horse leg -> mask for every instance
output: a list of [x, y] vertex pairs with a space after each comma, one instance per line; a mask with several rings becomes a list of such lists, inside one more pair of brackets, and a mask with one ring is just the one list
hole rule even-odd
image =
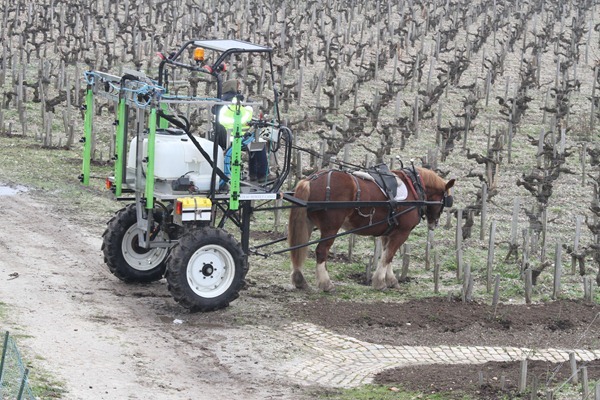
[[[372, 285], [375, 289], [382, 290], [389, 288], [398, 288], [400, 287], [397, 279], [393, 271], [392, 262], [393, 258], [400, 247], [406, 240], [408, 238], [410, 231], [405, 233], [397, 231], [382, 239], [383, 245], [383, 249], [381, 257], [379, 261], [377, 269], [372, 281]], [[375, 278], [377, 275], [377, 281]]]
[[[307, 211], [305, 207], [291, 208], [289, 217], [288, 230], [288, 242], [291, 247], [308, 243], [314, 226], [308, 215]], [[308, 254], [308, 247], [300, 247], [290, 251], [292, 266], [291, 280], [293, 285], [299, 289], [306, 289], [309, 287], [301, 271]], [[296, 197], [306, 200], [310, 197], [310, 182], [303, 180], [297, 185], [295, 193]]]
[[[326, 241], [321, 241], [317, 246], [316, 251], [316, 258], [317, 262], [316, 269], [316, 276], [317, 284], [318, 288], [326, 292], [330, 292], [335, 290], [334, 286], [330, 279], [326, 266], [326, 262], [328, 255], [330, 247], [333, 245], [334, 239], [331, 239]], [[321, 237], [326, 237], [331, 234], [335, 234], [335, 231], [329, 234], [323, 231]]]
[[[292, 267], [291, 280], [293, 285], [298, 289], [307, 290], [309, 286], [304, 277], [302, 271], [304, 264], [308, 254], [308, 247], [302, 247], [302, 248], [292, 251]], [[301, 235], [303, 239], [303, 243], [306, 243], [310, 237], [313, 228], [313, 224], [308, 219], [305, 226], [301, 227], [304, 231]], [[301, 244], [300, 242], [295, 244]]]
[[382, 241], [382, 253], [377, 265], [376, 269], [372, 277], [372, 285], [375, 289], [379, 290], [383, 290], [387, 288], [386, 277], [386, 265], [384, 264], [384, 260], [387, 259], [387, 253], [389, 238], [386, 236], [378, 238]]

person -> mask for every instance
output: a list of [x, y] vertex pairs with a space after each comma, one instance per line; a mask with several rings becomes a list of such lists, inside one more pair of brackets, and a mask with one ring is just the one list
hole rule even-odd
[[[232, 79], [227, 81], [222, 84], [222, 87], [220, 99], [224, 101], [231, 101], [240, 91], [240, 83], [237, 79]], [[217, 143], [221, 148], [225, 150], [228, 146], [228, 142], [227, 131], [224, 125], [218, 122], [215, 127], [215, 136]], [[217, 106], [213, 108], [213, 112], [216, 116], [220, 112], [223, 106]], [[243, 101], [243, 95], [242, 98]]]
[[[243, 140], [243, 145], [249, 152], [248, 175], [249, 180], [261, 183], [266, 181], [268, 174], [268, 169], [267, 150], [266, 143], [259, 141], [253, 135]], [[243, 102], [244, 97], [241, 93], [241, 81], [237, 79], [232, 79], [222, 83], [222, 89], [221, 100], [227, 101], [231, 101], [236, 97]], [[223, 109], [224, 106], [220, 106], [218, 112], [220, 113], [219, 118], [219, 123], [216, 128], [218, 144], [223, 148], [227, 148], [227, 129], [232, 129], [230, 118], [223, 114], [228, 111]], [[247, 106], [242, 109], [242, 118], [243, 122], [249, 121], [252, 116], [252, 111], [251, 107]], [[230, 150], [228, 149], [225, 156], [226, 162], [230, 157]], [[226, 174], [230, 168], [226, 167]]]

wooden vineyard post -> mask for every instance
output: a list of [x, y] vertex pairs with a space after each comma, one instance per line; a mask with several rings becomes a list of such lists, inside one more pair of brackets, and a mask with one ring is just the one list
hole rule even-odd
[[317, 161], [318, 168], [319, 170], [325, 167], [326, 166], [325, 161], [325, 157], [326, 143], [325, 141], [321, 141], [320, 144], [319, 157]]
[[472, 293], [474, 281], [471, 271], [470, 264], [465, 263], [464, 267], [463, 290], [463, 302], [472, 302]]
[[578, 215], [576, 218], [575, 235], [573, 249], [571, 257], [572, 264], [571, 266], [571, 270], [572, 274], [576, 274], [576, 268], [578, 261], [577, 255], [579, 252], [579, 245], [581, 230], [581, 221], [582, 217]]
[[583, 276], [584, 296], [584, 301], [591, 303], [593, 300], [593, 281], [591, 277], [587, 276], [585, 276], [584, 278]]
[[455, 243], [456, 261], [456, 268], [457, 268], [456, 272], [457, 280], [461, 281], [460, 280], [462, 275], [462, 266], [463, 268], [462, 261], [462, 214], [463, 210], [458, 208], [457, 213], [457, 222]]
[[399, 280], [403, 282], [407, 280], [409, 266], [410, 260], [410, 246], [407, 242], [403, 246], [402, 269], [401, 273], [400, 278]]
[[414, 108], [413, 113], [414, 111], [414, 135], [415, 139], [417, 139], [419, 134], [419, 99], [417, 95], [415, 98]]
[[434, 257], [434, 292], [435, 294], [439, 294], [439, 273], [440, 271], [439, 256], [437, 252], [435, 252]]
[[448, 210], [445, 210], [446, 216], [446, 222], [444, 227], [446, 228], [444, 229], [449, 229], [452, 227], [451, 222], [452, 222], [451, 219], [452, 214], [450, 210], [446, 209]]
[[[436, 119], [437, 117], [437, 128], [441, 127], [442, 117], [442, 109], [443, 105], [441, 101], [438, 104], [438, 109]], [[441, 133], [439, 129], [436, 129], [436, 145], [440, 146], [442, 144]]]
[[535, 375], [532, 376], [532, 381], [531, 385], [532, 385], [530, 390], [531, 396], [531, 400], [537, 400], [537, 395], [539, 384], [539, 378]]
[[554, 274], [554, 281], [552, 299], [555, 300], [557, 299], [560, 293], [561, 287], [561, 256], [562, 248], [560, 244], [557, 244], [556, 247], [555, 259]]
[[353, 251], [355, 244], [356, 236], [353, 234], [351, 234], [347, 236], [349, 236], [348, 247], [348, 259], [351, 260], [353, 256], [354, 251]]
[[582, 383], [581, 381], [582, 387], [582, 399], [588, 399], [590, 394], [589, 391], [588, 371], [586, 366], [582, 366], [581, 368], [582, 378]]
[[518, 220], [518, 216], [520, 208], [520, 198], [515, 198], [513, 203], [513, 207], [511, 227], [511, 233], [509, 245], [509, 251], [505, 259], [507, 262], [510, 258], [514, 254], [516, 260], [518, 260], [518, 251], [517, 236]]
[[575, 385], [579, 383], [579, 379], [578, 372], [576, 357], [574, 352], [570, 352], [569, 355], [569, 361], [571, 369], [571, 382]]
[[541, 218], [542, 216], [542, 242], [540, 256], [540, 262], [544, 262], [546, 258], [546, 250], [547, 228], [547, 208], [545, 204], [543, 207]]
[[297, 150], [296, 155], [296, 168], [295, 173], [297, 181], [301, 180], [302, 178], [302, 152], [299, 150]]
[[581, 167], [582, 171], [581, 186], [584, 187], [586, 186], [586, 159], [587, 147], [587, 143], [584, 143], [582, 148], [581, 155]]
[[499, 302], [499, 298], [500, 280], [500, 275], [496, 275], [495, 280], [494, 290], [493, 294], [492, 307], [496, 308]]
[[485, 230], [487, 214], [487, 184], [483, 182], [482, 186], [481, 209], [481, 213], [480, 236], [480, 240], [485, 240]]
[[518, 391], [519, 393], [523, 393], [524, 392], [526, 388], [527, 376], [528, 361], [527, 359], [523, 359], [522, 361], [521, 359], [520, 370], [520, 375], [518, 387]]
[[526, 304], [531, 304], [532, 288], [532, 272], [531, 268], [527, 268], [525, 271], [525, 300]]
[[426, 271], [430, 270], [431, 266], [431, 250], [433, 246], [434, 242], [434, 231], [430, 230], [428, 232], [426, 247], [425, 252], [425, 269]]
[[486, 280], [487, 284], [486, 289], [489, 294], [491, 290], [492, 278], [492, 271], [493, 267], [494, 249], [495, 235], [496, 227], [496, 222], [492, 221], [490, 228], [490, 235], [488, 245], [487, 269], [487, 278]]
[[529, 264], [529, 242], [530, 238], [529, 233], [529, 229], [523, 229], [523, 235], [521, 265], [521, 273], [526, 269], [528, 268]]
[[[349, 234], [348, 237], [348, 258], [351, 259], [353, 255], [353, 250], [355, 245], [356, 239], [356, 235], [354, 234]], [[343, 148], [343, 164], [344, 166], [348, 164], [350, 159], [350, 146], [349, 144], [345, 144]]]
[[598, 76], [598, 72], [599, 72], [598, 66], [597, 65], [594, 69], [594, 77], [593, 81], [591, 97], [592, 99], [591, 103], [590, 122], [590, 130], [593, 132], [595, 128], [596, 112], [594, 100], [596, 89], [596, 84]]

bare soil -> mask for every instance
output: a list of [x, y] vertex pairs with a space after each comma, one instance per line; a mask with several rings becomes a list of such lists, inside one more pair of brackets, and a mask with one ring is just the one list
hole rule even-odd
[[[292, 290], [287, 281], [287, 262], [280, 267], [286, 283], [267, 281], [260, 274], [260, 258], [252, 258], [247, 287], [229, 308], [211, 313], [190, 314], [173, 301], [163, 281], [148, 285], [126, 285], [112, 276], [104, 266], [100, 248], [103, 224], [68, 213], [39, 193], [1, 196], [4, 222], [0, 234], [0, 301], [5, 309], [1, 326], [15, 336], [32, 371], [32, 383], [47, 373], [56, 379], [63, 392], [49, 384], [46, 398], [61, 397], [67, 399], [270, 399], [277, 398], [306, 399], [333, 392], [330, 388], [295, 381], [281, 374], [280, 365], [302, 359], [303, 351], [282, 329], [291, 322], [308, 321], [333, 331], [369, 342], [399, 345], [459, 345], [594, 349], [600, 348], [599, 306], [572, 301], [561, 301], [532, 305], [500, 305], [495, 309], [485, 304], [463, 303], [457, 299], [432, 298], [404, 303], [362, 303], [342, 300], [335, 295], [315, 298], [314, 293]], [[376, 377], [377, 383], [429, 393], [442, 391], [447, 398], [469, 394], [477, 398], [499, 398], [515, 390], [519, 369], [516, 363], [488, 363], [484, 365], [445, 365], [421, 366], [385, 371]], [[530, 366], [530, 373], [545, 382], [550, 371], [560, 370], [552, 379], [563, 382], [569, 374], [569, 365], [552, 365], [536, 362]], [[589, 380], [600, 379], [598, 362], [589, 362]], [[478, 384], [479, 371], [483, 371], [484, 386]]]
[[[401, 304], [395, 303], [360, 304], [352, 302], [318, 301], [301, 306], [293, 305], [294, 311], [300, 317], [342, 334], [354, 337], [367, 342], [396, 345], [432, 346], [501, 346], [510, 347], [580, 349], [594, 350], [600, 348], [600, 309], [599, 305], [567, 300], [533, 305], [500, 305], [496, 307], [475, 303], [464, 303], [459, 299], [430, 298]], [[443, 392], [445, 398], [462, 398], [465, 393], [481, 399], [517, 398], [529, 398], [529, 389], [523, 395], [517, 392], [520, 373], [520, 362], [488, 362], [484, 364], [464, 365], [428, 365], [391, 369], [378, 374], [375, 379], [376, 383], [429, 393]], [[539, 361], [528, 361], [529, 386], [532, 379], [537, 379], [542, 387], [553, 388], [568, 380], [572, 371], [568, 363], [557, 364]], [[585, 363], [590, 381], [600, 380], [600, 359]], [[482, 372], [482, 382], [478, 379]]]

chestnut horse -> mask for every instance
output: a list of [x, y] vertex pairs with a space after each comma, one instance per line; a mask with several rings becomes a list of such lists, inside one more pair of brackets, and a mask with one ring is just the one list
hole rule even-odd
[[[316, 248], [316, 277], [318, 288], [324, 291], [332, 291], [334, 288], [326, 268], [326, 262], [329, 251], [335, 240], [335, 236], [340, 229], [353, 230], [359, 235], [382, 237], [382, 254], [372, 278], [372, 286], [376, 289], [399, 288], [398, 281], [393, 272], [391, 262], [395, 254], [422, 218], [426, 219], [430, 230], [436, 227], [444, 206], [452, 206], [452, 198], [450, 190], [455, 182], [454, 178], [446, 182], [433, 171], [422, 168], [409, 168], [404, 170], [390, 171], [403, 181], [408, 189], [408, 196], [404, 202], [394, 203], [387, 202], [388, 198], [374, 181], [357, 177], [348, 172], [338, 170], [320, 171], [302, 180], [296, 185], [294, 197], [308, 202], [306, 207], [296, 207], [291, 209], [288, 228], [288, 241], [291, 248], [298, 247], [291, 250], [292, 270], [291, 278], [294, 286], [300, 289], [307, 289], [308, 285], [301, 271], [308, 252], [308, 247], [302, 245], [307, 243], [315, 226], [320, 232], [320, 240]], [[363, 202], [344, 205], [334, 202]]]

